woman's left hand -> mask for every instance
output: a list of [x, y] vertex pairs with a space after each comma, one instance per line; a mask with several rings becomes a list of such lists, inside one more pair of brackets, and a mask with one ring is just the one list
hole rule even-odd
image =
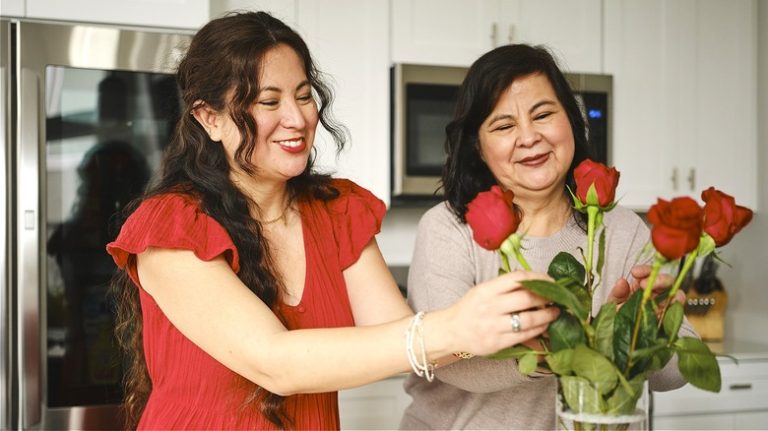
[[[617, 281], [608, 297], [608, 301], [613, 301], [622, 304], [638, 289], [644, 289], [648, 283], [648, 278], [651, 272], [651, 266], [642, 264], [634, 266], [631, 270], [633, 280], [630, 284], [626, 279], [622, 278]], [[674, 282], [674, 278], [671, 275], [662, 273], [657, 276], [652, 289], [652, 296], [654, 297], [670, 288]], [[685, 303], [685, 294], [679, 289], [675, 296], [674, 301], [677, 302]]]

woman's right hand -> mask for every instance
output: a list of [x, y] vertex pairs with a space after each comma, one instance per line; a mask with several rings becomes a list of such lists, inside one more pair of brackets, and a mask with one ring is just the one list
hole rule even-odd
[[[557, 318], [559, 311], [557, 307], [548, 306], [548, 300], [533, 293], [521, 285], [519, 281], [535, 279], [552, 280], [545, 274], [520, 271], [503, 274], [496, 278], [480, 284], [471, 289], [456, 303], [448, 309], [445, 332], [452, 335], [452, 344], [455, 351], [467, 352], [477, 355], [488, 355], [507, 347], [527, 341], [543, 333], [551, 322]], [[514, 332], [512, 318], [513, 313], [519, 316], [519, 331]]]

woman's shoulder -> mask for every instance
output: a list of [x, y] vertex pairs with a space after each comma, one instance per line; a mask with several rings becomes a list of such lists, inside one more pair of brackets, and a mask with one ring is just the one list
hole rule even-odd
[[115, 240], [107, 245], [107, 251], [113, 255], [119, 267], [126, 266], [128, 255], [142, 253], [147, 247], [176, 248], [193, 250], [202, 260], [209, 260], [226, 250], [228, 260], [236, 272], [239, 267], [236, 249], [232, 240], [222, 225], [203, 211], [199, 199], [189, 194], [171, 192], [151, 196], [144, 199], [126, 220]]
[[469, 226], [461, 221], [457, 215], [453, 211], [447, 201], [442, 201], [425, 211], [419, 221], [419, 231], [449, 231], [454, 230], [465, 231], [469, 231]]
[[386, 210], [386, 204], [369, 190], [346, 178], [335, 178], [330, 181], [329, 186], [337, 191], [339, 194], [328, 202], [329, 208], [336, 213], [373, 213], [377, 218], [382, 219]]
[[199, 199], [185, 193], [173, 192], [167, 192], [160, 194], [154, 195], [144, 198], [128, 218], [129, 220], [138, 218], [153, 217], [178, 214], [185, 211], [201, 212]]

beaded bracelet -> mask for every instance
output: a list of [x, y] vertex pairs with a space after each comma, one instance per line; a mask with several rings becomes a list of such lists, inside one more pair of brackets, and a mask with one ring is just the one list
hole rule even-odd
[[[420, 377], [424, 377], [429, 382], [433, 381], [434, 377], [434, 371], [436, 363], [429, 362], [427, 358], [422, 329], [422, 323], [425, 313], [422, 311], [416, 314], [411, 321], [406, 332], [406, 351], [408, 359], [415, 373]], [[420, 361], [414, 349], [414, 339], [415, 337], [421, 351], [420, 357]]]

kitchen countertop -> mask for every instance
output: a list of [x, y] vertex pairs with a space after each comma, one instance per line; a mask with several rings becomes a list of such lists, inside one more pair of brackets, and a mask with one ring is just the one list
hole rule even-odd
[[[707, 344], [714, 353], [732, 356], [739, 360], [760, 359], [764, 359], [768, 357], [768, 345], [761, 343], [747, 340], [731, 339], [727, 339], [720, 342], [707, 342]], [[718, 360], [731, 360], [726, 357], [719, 357]]]

